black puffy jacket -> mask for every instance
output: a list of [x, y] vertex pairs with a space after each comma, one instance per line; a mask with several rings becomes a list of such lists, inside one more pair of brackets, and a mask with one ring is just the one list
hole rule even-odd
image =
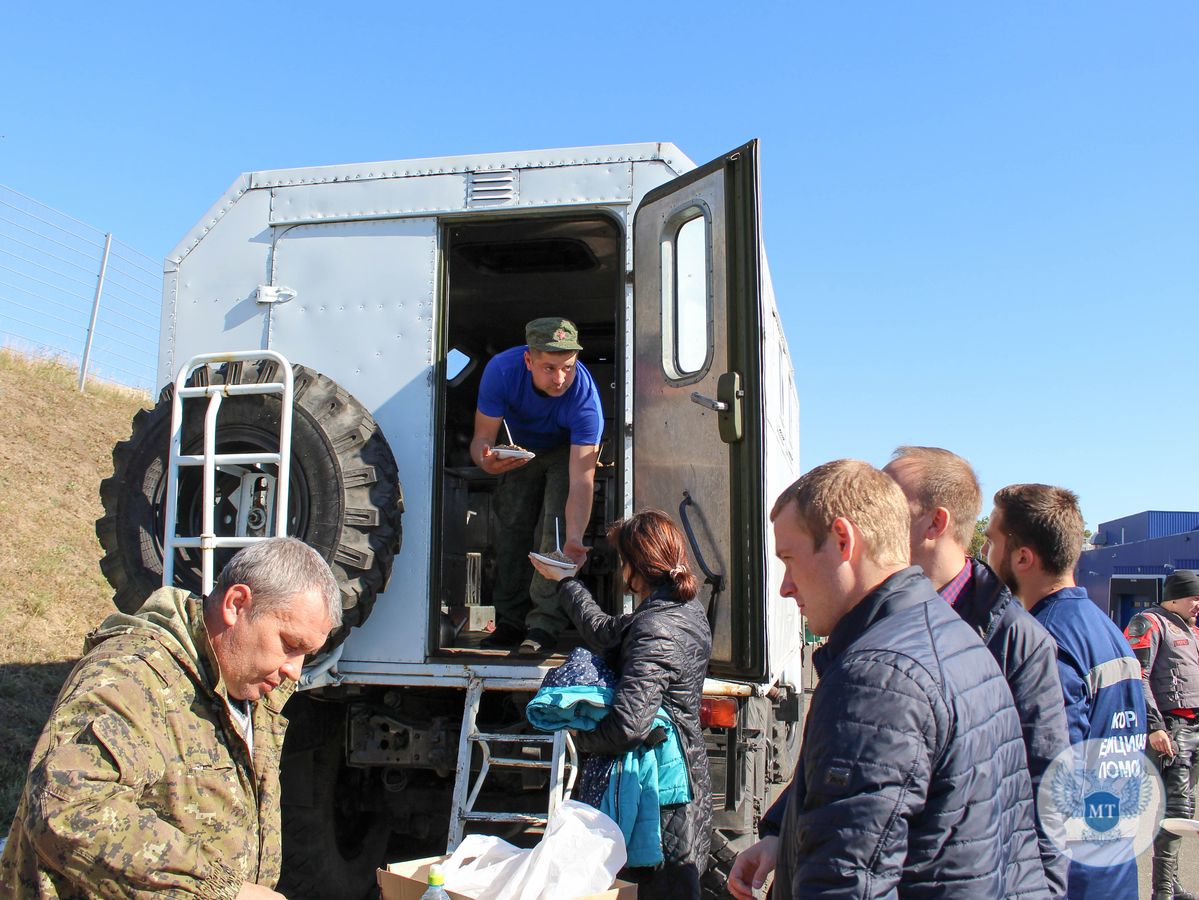
[[813, 658], [820, 676], [806, 721], [804, 741], [780, 835], [774, 897], [1047, 898], [1049, 894], [1037, 848], [1030, 783], [1019, 722], [1008, 687], [993, 658], [970, 627], [941, 599], [917, 566], [896, 572], [846, 614]]
[[570, 578], [559, 583], [559, 597], [583, 639], [594, 652], [604, 655], [620, 675], [610, 711], [593, 731], [576, 733], [575, 743], [582, 752], [619, 756], [638, 746], [651, 731], [653, 718], [660, 706], [668, 712], [679, 736], [690, 776], [692, 801], [684, 806], [662, 809], [663, 855], [668, 865], [694, 865], [700, 874], [705, 870], [709, 851], [711, 816], [711, 790], [706, 751], [698, 718], [703, 686], [711, 653], [711, 632], [703, 609], [697, 601], [677, 602], [663, 588], [648, 598], [631, 613], [613, 617], [603, 612], [580, 581]]
[[[1057, 645], [1053, 638], [1010, 592], [990, 568], [977, 560], [971, 560], [972, 578], [970, 588], [959, 597], [955, 609], [962, 619], [972, 626], [994, 656], [1012, 692], [1015, 708], [1020, 719], [1034, 795], [1047, 768], [1054, 758], [1069, 747], [1069, 737], [1060, 679], [1057, 670]], [[1039, 849], [1049, 888], [1054, 897], [1066, 894], [1068, 859], [1041, 830], [1038, 823]]]

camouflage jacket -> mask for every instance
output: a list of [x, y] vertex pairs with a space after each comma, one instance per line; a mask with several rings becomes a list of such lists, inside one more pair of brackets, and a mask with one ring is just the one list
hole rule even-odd
[[186, 896], [234, 898], [245, 881], [274, 887], [281, 869], [279, 762], [286, 722], [280, 711], [292, 688], [289, 681], [253, 706], [253, 755], [231, 715], [203, 621], [201, 601], [179, 589], [156, 590], [135, 615], [113, 614], [86, 640], [85, 655], [68, 677], [33, 754], [26, 783], [0, 864], [0, 896], [26, 898]]

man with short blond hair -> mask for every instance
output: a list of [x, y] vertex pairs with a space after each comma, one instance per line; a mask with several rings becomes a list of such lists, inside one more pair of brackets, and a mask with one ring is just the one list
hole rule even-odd
[[[1113, 755], [1136, 756], [1123, 748], [1145, 745], [1147, 721], [1140, 666], [1123, 634], [1074, 581], [1073, 571], [1082, 550], [1084, 523], [1076, 495], [1067, 489], [1043, 484], [1016, 484], [1001, 488], [994, 496], [994, 507], [988, 520], [986, 552], [990, 567], [1054, 639], [1058, 647], [1057, 660], [1071, 745], [1108, 739]], [[1067, 896], [1073, 900], [1095, 898], [1136, 900], [1138, 887], [1134, 858], [1108, 866], [1112, 854], [1088, 856], [1083, 841], [1070, 862]], [[1096, 863], [1087, 865], [1080, 855]]]
[[831, 534], [835, 520], [840, 517], [850, 518], [870, 549], [870, 559], [882, 566], [906, 566], [909, 560], [906, 503], [902, 495], [896, 492], [892, 480], [867, 463], [855, 460], [841, 460], [821, 467], [821, 477], [801, 478], [785, 490], [776, 500], [770, 514], [771, 522], [776, 521], [789, 506], [807, 533], [812, 536], [818, 551]]
[[947, 607], [918, 568], [908, 565], [909, 511], [902, 491], [886, 474], [861, 461], [840, 460], [814, 468], [784, 492], [772, 509], [776, 553], [786, 568], [780, 594], [794, 598], [813, 633], [829, 639], [812, 657], [820, 679], [810, 702], [804, 741], [778, 837], [768, 836], [738, 857], [728, 883], [738, 898], [749, 898], [765, 877], [766, 863], [776, 863], [774, 898], [933, 896], [949, 898], [1049, 896], [1037, 851], [1030, 784], [1012, 696], [991, 655], [968, 626]]

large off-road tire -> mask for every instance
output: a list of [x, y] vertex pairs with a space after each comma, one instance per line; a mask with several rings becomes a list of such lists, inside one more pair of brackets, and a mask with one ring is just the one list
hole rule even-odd
[[[401, 536], [402, 497], [395, 460], [377, 423], [359, 402], [328, 377], [295, 365], [291, 463], [287, 533], [314, 547], [330, 564], [342, 590], [343, 625], [330, 636], [327, 648], [340, 643], [352, 628], [367, 619], [376, 595], [385, 585]], [[95, 525], [104, 553], [100, 566], [115, 591], [114, 602], [121, 611], [134, 612], [152, 591], [161, 586], [168, 454], [173, 386], [166, 386], [154, 408], [136, 413], [130, 438], [113, 448], [114, 474], [102, 482], [100, 491], [105, 514]], [[217, 427], [217, 452], [277, 452], [281, 400], [277, 394], [223, 397]], [[197, 466], [180, 470], [178, 517], [178, 534], [200, 535], [202, 513], [202, 472]], [[275, 362], [228, 363], [213, 371], [198, 369], [190, 383], [260, 383], [278, 380]], [[217, 535], [234, 535], [237, 522], [236, 491], [238, 476], [217, 473]], [[185, 400], [182, 453], [203, 453], [204, 399]], [[174, 585], [199, 593], [202, 584], [199, 550], [176, 550]], [[214, 578], [235, 550], [217, 550], [214, 561]]]
[[728, 877], [739, 852], [751, 845], [755, 839], [754, 835], [730, 837], [719, 830], [712, 830], [708, 867], [701, 879], [701, 900], [723, 900], [730, 896], [727, 886]]
[[325, 702], [299, 692], [290, 699], [284, 712], [290, 720], [281, 766], [283, 845], [283, 868], [277, 890], [291, 900], [354, 900], [376, 896], [376, 868], [384, 866], [390, 830], [385, 810], [368, 808], [370, 799], [379, 795], [378, 770], [347, 767], [344, 761], [345, 729], [345, 705], [335, 702]]

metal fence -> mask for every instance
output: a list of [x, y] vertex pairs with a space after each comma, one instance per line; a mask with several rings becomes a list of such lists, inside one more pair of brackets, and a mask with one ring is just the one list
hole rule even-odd
[[155, 390], [162, 275], [162, 264], [104, 232], [6, 186], [0, 185], [0, 344], [20, 350], [53, 355], [79, 368], [81, 390], [87, 375], [148, 391]]

